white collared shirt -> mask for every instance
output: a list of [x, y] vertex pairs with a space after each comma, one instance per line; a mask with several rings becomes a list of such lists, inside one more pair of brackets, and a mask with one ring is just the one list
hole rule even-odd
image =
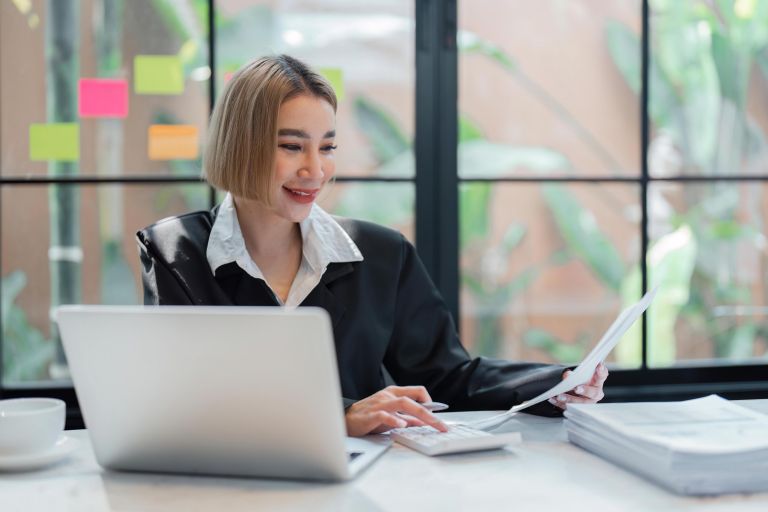
[[[327, 213], [314, 203], [307, 218], [299, 223], [302, 237], [302, 257], [301, 264], [284, 303], [270, 286], [271, 291], [280, 304], [290, 308], [297, 307], [319, 283], [323, 274], [330, 263], [362, 261], [363, 257], [357, 246], [339, 224]], [[269, 285], [261, 271], [248, 253], [239, 223], [232, 196], [228, 193], [220, 206], [210, 234], [206, 254], [209, 265], [213, 273], [221, 266], [233, 262], [251, 276], [264, 281]]]

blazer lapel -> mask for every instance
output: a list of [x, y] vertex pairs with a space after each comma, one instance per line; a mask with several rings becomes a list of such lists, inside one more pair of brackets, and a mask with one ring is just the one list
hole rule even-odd
[[320, 307], [329, 312], [334, 330], [342, 319], [346, 311], [346, 307], [329, 288], [330, 283], [345, 275], [354, 271], [353, 263], [348, 262], [343, 263], [331, 263], [318, 284], [300, 305], [305, 306], [311, 306]]
[[216, 270], [216, 280], [234, 305], [245, 306], [275, 306], [279, 305], [274, 296], [264, 281], [252, 277], [240, 268], [236, 263], [232, 262], [225, 265]]
[[[234, 305], [273, 306], [279, 305], [264, 281], [253, 278], [235, 264], [231, 263], [220, 267], [216, 273], [216, 280]], [[330, 283], [354, 271], [353, 263], [346, 262], [344, 263], [331, 263], [322, 277], [320, 283], [315, 287], [300, 305], [320, 307], [329, 312], [334, 329], [344, 316], [346, 307], [340, 300], [329, 288]]]

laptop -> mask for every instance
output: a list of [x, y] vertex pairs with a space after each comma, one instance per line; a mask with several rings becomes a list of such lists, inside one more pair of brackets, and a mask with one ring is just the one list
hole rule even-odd
[[391, 443], [386, 436], [346, 437], [342, 401], [330, 319], [323, 309], [306, 307], [290, 311], [272, 307], [130, 306], [59, 306], [57, 320], [77, 395], [99, 465], [116, 470], [340, 481], [353, 478], [385, 452]]

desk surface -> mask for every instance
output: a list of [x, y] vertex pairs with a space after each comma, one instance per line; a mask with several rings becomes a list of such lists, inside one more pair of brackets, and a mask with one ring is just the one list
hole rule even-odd
[[[18, 474], [0, 474], [0, 511], [148, 511], [246, 510], [379, 511], [431, 510], [513, 510], [665, 511], [669, 510], [724, 511], [767, 511], [768, 494], [737, 495], [714, 498], [686, 498], [675, 495], [568, 443], [561, 420], [522, 414], [499, 430], [517, 430], [523, 433], [523, 445], [495, 451], [430, 458], [397, 445], [354, 481], [342, 484], [322, 484], [251, 479], [232, 479], [109, 472], [100, 468], [95, 461], [87, 431], [69, 431], [80, 443], [80, 448], [69, 459], [45, 470]], [[455, 413], [442, 415], [448, 419], [476, 418], [492, 413]], [[768, 413], [768, 400], [741, 402], [751, 407]]]

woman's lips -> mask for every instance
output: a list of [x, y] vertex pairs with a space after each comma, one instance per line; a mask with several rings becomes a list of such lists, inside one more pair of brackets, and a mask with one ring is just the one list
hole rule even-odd
[[320, 190], [321, 189], [303, 189], [283, 187], [284, 192], [287, 194], [290, 199], [296, 202], [301, 204], [305, 204], [312, 203], [316, 198]]

